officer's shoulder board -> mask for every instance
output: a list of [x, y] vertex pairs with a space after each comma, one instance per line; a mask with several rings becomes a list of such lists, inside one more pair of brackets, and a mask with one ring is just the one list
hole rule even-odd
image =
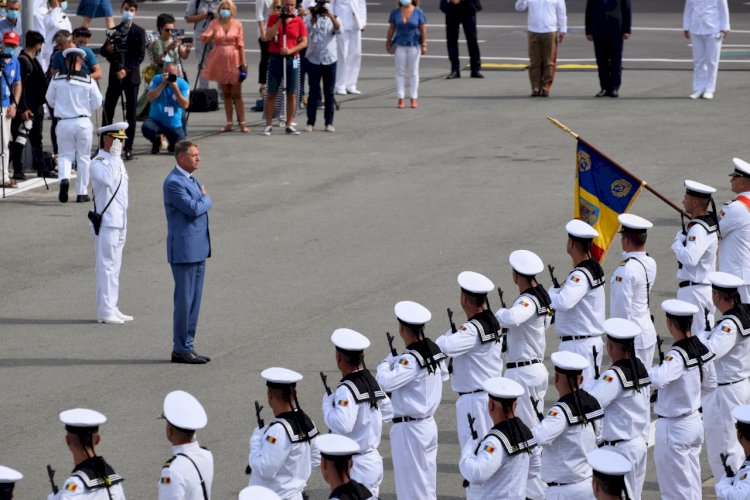
[[173, 456], [165, 462], [163, 466], [163, 468], [169, 468], [174, 460], [175, 460], [176, 456]]

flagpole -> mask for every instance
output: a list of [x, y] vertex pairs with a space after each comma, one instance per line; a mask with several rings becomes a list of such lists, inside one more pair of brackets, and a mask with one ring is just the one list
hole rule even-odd
[[567, 126], [556, 119], [548, 115], [546, 118], [554, 125], [570, 135], [577, 140], [584, 143], [591, 148], [596, 149], [599, 154], [622, 170], [622, 171], [636, 179], [638, 179], [642, 187], [646, 189], [679, 213], [688, 216], [685, 212], [673, 202], [652, 187], [645, 181], [640, 178], [618, 163], [613, 160], [583, 139], [576, 133]]

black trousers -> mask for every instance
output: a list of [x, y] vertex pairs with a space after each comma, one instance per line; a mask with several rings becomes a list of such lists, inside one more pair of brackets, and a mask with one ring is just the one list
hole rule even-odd
[[124, 151], [132, 151], [136, 129], [136, 106], [140, 84], [134, 84], [129, 81], [121, 80], [111, 76], [105, 96], [103, 115], [103, 125], [107, 125], [113, 123], [113, 121], [117, 104], [123, 94], [125, 99], [126, 119], [129, 126], [126, 132], [127, 137], [124, 147]]
[[269, 46], [270, 42], [266, 41], [262, 41], [259, 37], [258, 39], [260, 50], [260, 58], [258, 70], [258, 83], [264, 85], [267, 83], [267, 74], [269, 55]]
[[470, 67], [472, 72], [478, 72], [481, 66], [480, 53], [477, 38], [476, 15], [473, 9], [469, 8], [466, 1], [459, 4], [449, 4], [446, 14], [446, 29], [447, 49], [452, 71], [460, 71], [458, 43], [459, 29], [462, 24], [470, 58]]
[[309, 87], [310, 91], [308, 96], [307, 113], [307, 124], [311, 125], [315, 125], [318, 104], [321, 96], [321, 78], [323, 82], [324, 108], [324, 121], [325, 125], [333, 125], [335, 100], [334, 91], [337, 63], [335, 62], [329, 65], [318, 65], [310, 63], [305, 59], [305, 64], [309, 79]]
[[[32, 125], [31, 130], [27, 132], [28, 136], [27, 140], [32, 149], [33, 169], [39, 171], [43, 169], [43, 147], [42, 143], [43, 133], [44, 109], [41, 108], [33, 112]], [[22, 161], [24, 146], [16, 143], [20, 128], [23, 123], [20, 111], [11, 122], [11, 142], [9, 146], [10, 162], [15, 174], [23, 172], [24, 168]]]
[[600, 37], [595, 36], [593, 41], [601, 89], [609, 91], [619, 90], [621, 83], [623, 44], [622, 34], [618, 33], [616, 35]]

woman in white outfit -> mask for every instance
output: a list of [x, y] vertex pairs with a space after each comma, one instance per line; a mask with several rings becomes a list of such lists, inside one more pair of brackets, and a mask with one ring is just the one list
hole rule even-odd
[[710, 99], [714, 97], [722, 42], [724, 37], [730, 32], [729, 15], [727, 0], [686, 0], [683, 19], [684, 37], [691, 40], [694, 63], [693, 80], [693, 93], [689, 96], [692, 100], [699, 98]]
[[419, 0], [399, 0], [400, 7], [395, 9], [390, 13], [388, 33], [386, 39], [386, 50], [390, 53], [395, 55], [396, 77], [396, 85], [398, 97], [398, 108], [404, 108], [405, 88], [405, 75], [409, 74], [411, 108], [418, 108], [419, 65], [420, 55], [425, 55], [427, 51], [426, 17], [423, 11], [418, 6]]

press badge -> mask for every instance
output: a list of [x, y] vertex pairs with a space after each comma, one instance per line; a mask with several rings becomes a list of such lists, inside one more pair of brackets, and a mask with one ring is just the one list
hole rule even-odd
[[294, 69], [298, 69], [299, 67], [299, 57], [295, 57], [294, 59], [293, 57], [293, 67]]
[[171, 106], [166, 106], [165, 108], [164, 106], [164, 111], [169, 117], [173, 117], [175, 113], [174, 110], [175, 109]]

